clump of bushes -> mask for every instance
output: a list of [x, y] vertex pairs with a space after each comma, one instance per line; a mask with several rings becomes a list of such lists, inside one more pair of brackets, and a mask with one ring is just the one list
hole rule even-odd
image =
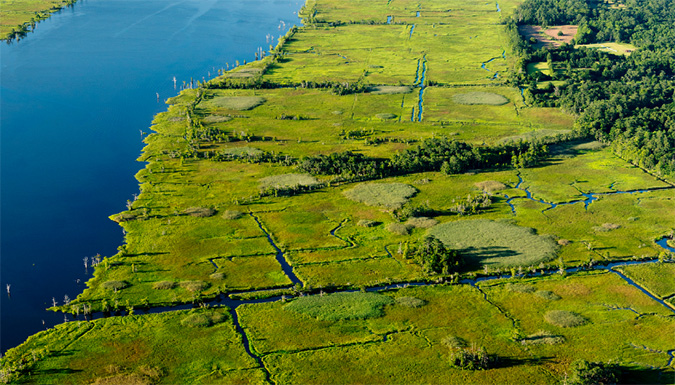
[[380, 223], [372, 220], [362, 219], [357, 222], [358, 227], [359, 226], [364, 227], [373, 227], [378, 225]]
[[158, 281], [153, 284], [153, 289], [160, 290], [164, 290], [173, 289], [176, 285], [177, 284], [173, 281]]
[[618, 365], [611, 363], [595, 362], [591, 362], [584, 360], [577, 360], [570, 365], [571, 373], [567, 383], [570, 385], [605, 385], [621, 383], [621, 371]]
[[580, 326], [585, 324], [589, 321], [585, 318], [580, 315], [573, 312], [560, 310], [554, 310], [546, 313], [544, 316], [545, 321], [555, 326], [567, 328]]
[[197, 280], [193, 281], [186, 281], [180, 282], [180, 286], [191, 292], [200, 292], [206, 289], [210, 286], [209, 283], [202, 281]]
[[222, 217], [223, 218], [227, 220], [232, 220], [237, 219], [244, 215], [242, 212], [235, 210], [227, 210], [223, 212]]
[[130, 221], [135, 219], [138, 217], [134, 214], [130, 213], [121, 213], [110, 218], [113, 220], [118, 223]]
[[194, 313], [187, 316], [180, 321], [183, 326], [194, 327], [206, 327], [223, 322], [227, 317], [220, 313], [216, 312], [208, 313], [201, 312], [199, 313]]
[[293, 311], [319, 320], [334, 321], [352, 319], [362, 319], [379, 317], [383, 315], [383, 307], [388, 304], [391, 304], [394, 300], [390, 297], [380, 294], [364, 292], [346, 292], [324, 295], [318, 295], [304, 296], [293, 300], [284, 306], [284, 310]]
[[293, 173], [289, 174], [276, 175], [263, 178], [260, 181], [260, 190], [275, 189], [282, 189], [300, 186], [314, 186], [319, 184], [318, 180], [310, 175], [304, 174]]
[[389, 223], [386, 228], [389, 232], [400, 235], [408, 235], [409, 233], [409, 227], [403, 224], [399, 223]]
[[371, 94], [399, 94], [410, 93], [413, 89], [409, 86], [374, 86], [369, 89]]
[[536, 292], [535, 291], [535, 295], [548, 300], [557, 300], [561, 299], [561, 297], [553, 292], [552, 291], [544, 290], [540, 290]]
[[407, 202], [409, 198], [415, 195], [418, 191], [412, 186], [401, 183], [363, 183], [343, 192], [348, 199], [363, 203], [370, 206], [379, 206], [394, 210], [400, 208]]
[[448, 274], [457, 271], [463, 265], [463, 261], [458, 252], [447, 248], [440, 240], [432, 236], [427, 236], [420, 244], [406, 249], [404, 252], [404, 258], [411, 258], [423, 267], [429, 272], [440, 274]]
[[557, 242], [558, 245], [562, 246], [566, 246], [572, 243], [570, 242], [572, 241], [565, 239], [559, 239]]
[[543, 330], [522, 339], [520, 341], [522, 345], [545, 345], [543, 344], [552, 345], [562, 343], [566, 340], [562, 335], [556, 335], [548, 331], [543, 331]]
[[184, 210], [184, 214], [189, 215], [195, 217], [210, 217], [214, 215], [215, 215], [216, 211], [215, 209], [206, 207], [191, 207]]
[[233, 158], [250, 157], [254, 157], [263, 154], [263, 151], [257, 148], [246, 146], [242, 147], [230, 147], [220, 150], [219, 154]]
[[450, 365], [463, 369], [470, 370], [482, 370], [490, 368], [496, 361], [496, 357], [488, 354], [483, 346], [478, 348], [474, 347], [452, 350], [450, 356]]
[[407, 307], [412, 308], [418, 308], [424, 306], [427, 302], [423, 300], [415, 297], [407, 296], [402, 296], [404, 297], [399, 297], [395, 298], [396, 304]]
[[129, 286], [128, 285], [125, 281], [111, 280], [112, 281], [107, 281], [102, 283], [102, 287], [106, 290], [117, 291], [125, 288]]

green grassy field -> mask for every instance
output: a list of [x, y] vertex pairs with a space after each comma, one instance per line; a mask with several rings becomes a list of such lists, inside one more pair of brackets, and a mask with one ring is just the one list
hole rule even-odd
[[[549, 145], [547, 157], [535, 167], [514, 168], [510, 162], [460, 173], [396, 171], [382, 176], [311, 174], [298, 166], [311, 157], [353, 152], [381, 165], [432, 138], [450, 138], [480, 147], [570, 135], [574, 140], [574, 117], [554, 108], [537, 108], [525, 105], [520, 91], [505, 82], [516, 61], [509, 51], [501, 22], [521, 1], [490, 3], [430, 0], [422, 1], [308, 0], [300, 13], [306, 23], [265, 59], [227, 72], [206, 87], [188, 90], [167, 101], [167, 111], [156, 115], [140, 159], [146, 166], [136, 174], [141, 192], [123, 213], [111, 216], [127, 233], [117, 255], [103, 257], [78, 299], [53, 310], [81, 314], [86, 311], [135, 311], [136, 315], [65, 324], [37, 335], [2, 358], [3, 368], [33, 361], [17, 382], [32, 383], [355, 383], [562, 383], [572, 361], [579, 358], [618, 362], [629, 379], [668, 383], [673, 374], [667, 351], [672, 349], [673, 313], [615, 275], [602, 271], [524, 278], [525, 273], [611, 261], [657, 258], [663, 251], [654, 241], [672, 232], [673, 185], [619, 159], [602, 143], [580, 139]], [[468, 262], [455, 274], [429, 274], [405, 253], [429, 235], [436, 236]], [[671, 262], [616, 268], [656, 295], [672, 302]], [[273, 298], [267, 302], [242, 304], [236, 308], [237, 321], [221, 308], [144, 314], [138, 309], [187, 303], [201, 304], [224, 295], [234, 299]], [[463, 370], [450, 365], [450, 357], [462, 347], [485, 347], [499, 362], [488, 370]], [[446, 284], [485, 275], [506, 273], [515, 278], [468, 284]], [[391, 283], [401, 287], [378, 293], [363, 291]], [[481, 207], [465, 210], [477, 197], [484, 199]], [[237, 88], [255, 80], [261, 87]], [[586, 193], [598, 198], [585, 205]], [[255, 358], [245, 353], [246, 339]], [[106, 365], [119, 355], [117, 367]], [[406, 286], [421, 281], [431, 286]]]

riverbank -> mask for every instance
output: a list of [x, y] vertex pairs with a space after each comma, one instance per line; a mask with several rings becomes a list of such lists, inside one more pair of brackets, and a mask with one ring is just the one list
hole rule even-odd
[[[168, 110], [156, 116], [140, 160], [148, 163], [137, 175], [142, 193], [128, 204], [128, 210], [112, 217], [126, 231], [126, 242], [114, 257], [97, 260], [94, 277], [79, 298], [56, 309], [78, 315], [102, 312], [134, 315], [86, 322], [74, 321], [38, 336], [12, 352], [10, 362], [31, 361], [30, 351], [63, 343], [77, 356], [61, 359], [58, 353], [39, 354], [29, 370], [48, 382], [65, 370], [81, 382], [108, 379], [210, 382], [229, 382], [249, 376], [248, 382], [300, 383], [326, 382], [340, 374], [345, 382], [376, 382], [389, 377], [394, 382], [559, 382], [573, 359], [616, 360], [636, 378], [668, 382], [672, 344], [660, 336], [673, 329], [672, 310], [610, 270], [582, 271], [576, 267], [637, 259], [654, 260], [663, 250], [654, 241], [668, 235], [672, 218], [672, 185], [620, 160], [601, 144], [587, 141], [565, 142], [571, 136], [572, 118], [555, 109], [525, 107], [519, 91], [502, 83], [514, 61], [506, 51], [499, 19], [519, 2], [492, 4], [457, 4], [459, 16], [443, 14], [440, 1], [411, 7], [394, 2], [348, 7], [343, 1], [309, 1], [301, 11], [306, 26], [289, 31], [274, 48], [247, 65], [221, 68], [221, 76], [209, 82], [193, 82], [178, 96], [168, 100]], [[460, 157], [470, 157], [450, 145], [452, 138], [484, 150], [525, 137], [550, 141], [552, 151], [538, 167], [514, 168], [511, 161], [453, 174]], [[428, 232], [455, 223], [469, 226], [473, 231], [457, 241], [452, 232], [438, 233], [468, 261], [463, 271], [431, 272], [406, 255]], [[502, 363], [486, 371], [465, 371], [448, 365], [451, 353], [470, 345], [486, 346]], [[379, 159], [421, 159], [447, 156], [435, 168], [382, 175], [365, 167], [384, 169]], [[123, 351], [134, 351], [108, 372], [86, 363], [111, 361]], [[185, 356], [195, 347], [206, 360], [188, 366]], [[91, 352], [104, 336], [115, 335], [101, 354]], [[259, 300], [232, 300], [261, 290], [271, 290]], [[185, 304], [195, 310], [172, 312], [166, 305]], [[216, 297], [228, 308], [207, 309]], [[210, 341], [214, 334], [227, 335], [227, 341]], [[145, 308], [160, 310], [160, 314], [140, 314]], [[435, 155], [436, 147], [457, 155]], [[145, 323], [153, 332], [137, 333]], [[133, 332], [119, 331], [125, 322]], [[481, 275], [497, 277], [466, 281]]]
[[39, 22], [48, 18], [55, 12], [62, 10], [64, 8], [73, 6], [78, 0], [30, 0], [26, 1], [6, 0], [0, 0], [0, 39], [9, 41], [21, 38], [34, 29]]

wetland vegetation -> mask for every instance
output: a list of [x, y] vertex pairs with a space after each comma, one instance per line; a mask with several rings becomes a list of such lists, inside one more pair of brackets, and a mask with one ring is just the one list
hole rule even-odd
[[[74, 300], [53, 305], [70, 321], [36, 335], [2, 357], [2, 380], [19, 383], [335, 383], [510, 383], [589, 383], [606, 379], [632, 383], [672, 383], [675, 326], [673, 254], [655, 242], [673, 236], [673, 95], [672, 41], [660, 38], [658, 20], [669, 17], [665, 0], [593, 2], [525, 0], [507, 0], [496, 3], [438, 0], [411, 1], [308, 0], [300, 11], [304, 25], [291, 30], [255, 62], [224, 71], [215, 79], [195, 84], [167, 101], [167, 111], [156, 115], [140, 159], [146, 166], [136, 174], [141, 190], [125, 212], [111, 216], [127, 233], [117, 255], [98, 260], [87, 289]], [[567, 43], [537, 48], [517, 32], [525, 25], [547, 26], [578, 23], [579, 44], [600, 41], [635, 44], [636, 51], [624, 56]], [[607, 35], [623, 21], [615, 15], [622, 12], [652, 20], [646, 29], [626, 29], [621, 36]]]

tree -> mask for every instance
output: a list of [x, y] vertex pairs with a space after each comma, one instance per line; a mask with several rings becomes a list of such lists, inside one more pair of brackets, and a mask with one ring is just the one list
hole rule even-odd
[[619, 368], [616, 364], [597, 362], [591, 362], [584, 360], [577, 360], [571, 364], [572, 373], [569, 379], [568, 385], [607, 385], [619, 383], [621, 375]]
[[459, 267], [464, 263], [456, 250], [450, 250], [438, 239], [432, 236], [427, 236], [418, 247], [414, 247], [406, 254], [411, 256], [419, 264], [429, 271], [440, 274], [448, 274], [457, 271]]

